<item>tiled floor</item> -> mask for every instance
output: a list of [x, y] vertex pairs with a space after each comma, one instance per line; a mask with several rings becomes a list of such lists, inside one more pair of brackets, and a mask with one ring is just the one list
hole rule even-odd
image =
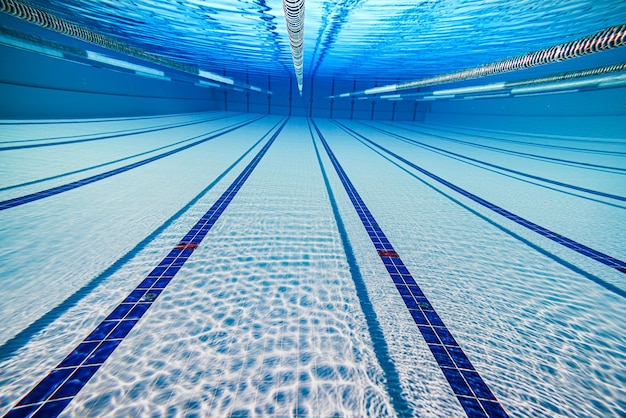
[[606, 415], [623, 413], [626, 390], [622, 385], [626, 307], [623, 280], [625, 206], [621, 205], [623, 141], [612, 138], [533, 138], [439, 125], [291, 119], [282, 127], [281, 117], [217, 113], [150, 120], [35, 125], [3, 124], [2, 173], [1, 280], [8, 284], [0, 300], [2, 318], [1, 411], [6, 412], [23, 398], [21, 411], [72, 416], [380, 416], [503, 415]]

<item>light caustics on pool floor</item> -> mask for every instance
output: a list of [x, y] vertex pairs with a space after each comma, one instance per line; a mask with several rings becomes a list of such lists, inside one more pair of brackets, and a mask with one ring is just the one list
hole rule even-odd
[[624, 282], [624, 162], [626, 151], [623, 139], [526, 134], [423, 123], [355, 122], [214, 112], [202, 114], [65, 123], [3, 123], [0, 170], [0, 279], [4, 285], [0, 298], [0, 413], [25, 411], [72, 416], [206, 415], [211, 416], [457, 416], [497, 416], [505, 411], [511, 416], [618, 416], [626, 411], [624, 328], [626, 289]]

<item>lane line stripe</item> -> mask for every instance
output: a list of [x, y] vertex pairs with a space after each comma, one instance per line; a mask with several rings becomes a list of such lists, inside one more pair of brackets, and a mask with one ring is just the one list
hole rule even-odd
[[445, 191], [441, 185], [431, 182], [423, 178], [417, 173], [409, 167], [399, 161], [357, 138], [355, 139], [382, 158], [409, 175], [424, 185], [447, 199], [503, 232], [543, 255], [558, 263], [576, 273], [623, 298], [626, 298], [626, 291], [580, 268], [515, 232], [499, 223], [499, 219], [495, 220], [480, 212], [478, 208], [474, 208], [470, 207], [471, 203], [464, 203], [460, 200], [461, 196], [455, 197], [451, 196], [454, 192], [450, 190]]
[[504, 417], [508, 416], [498, 401], [456, 341], [418, 285], [367, 207], [330, 148], [324, 137], [314, 121], [311, 121], [328, 156], [380, 258], [383, 263], [430, 350], [468, 417], [474, 418], [483, 417]]
[[180, 152], [226, 134], [234, 131], [259, 120], [265, 116], [260, 116], [243, 123], [238, 123], [220, 133], [208, 136], [204, 135], [200, 135], [195, 138], [206, 136], [197, 141], [178, 148], [134, 163], [112, 170], [69, 183], [41, 191], [6, 200], [0, 202], [0, 211], [19, 206], [51, 196], [81, 187], [95, 182], [133, 169], [161, 159]]
[[[9, 119], [0, 121], [0, 125], [28, 125], [35, 124], [33, 125], [48, 124], [78, 124], [89, 123], [130, 121], [139, 120], [146, 120], [167, 118], [171, 118], [181, 116], [188, 116], [193, 113], [177, 113], [179, 114], [152, 115], [146, 116], [124, 117], [96, 118], [66, 119], [49, 119], [37, 120], [29, 119], [25, 120]], [[210, 112], [201, 112], [205, 114]]]
[[[576, 142], [602, 144], [612, 144], [614, 145], [623, 143], [623, 139], [612, 138], [592, 139], [589, 137], [548, 134], [525, 132], [506, 130], [507, 131], [500, 130], [484, 129], [468, 126], [451, 125], [439, 122], [431, 121], [423, 124], [426, 126], [433, 126], [433, 130], [442, 130], [455, 133], [460, 133], [450, 129], [461, 129], [465, 131], [469, 130], [476, 131], [484, 135], [472, 135], [492, 140], [500, 141], [505, 139], [486, 135], [510, 135], [514, 137], [526, 137], [538, 139], [541, 141], [546, 140], [557, 141]], [[528, 142], [529, 145], [537, 144], [537, 142]], [[398, 123], [406, 124], [404, 121]], [[437, 127], [443, 127], [448, 129], [439, 128]]]
[[[538, 187], [581, 199], [624, 210], [626, 210], [626, 206], [606, 200], [586, 195], [587, 194], [572, 191], [542, 183], [542, 182], [523, 178], [518, 176], [480, 165], [476, 163], [465, 161], [459, 158], [452, 156], [445, 156], [448, 158], [462, 162], [471, 166], [503, 176], [518, 181]], [[380, 154], [380, 150], [375, 150], [369, 145], [361, 141], [366, 146]], [[443, 154], [436, 151], [432, 151], [439, 154]], [[620, 173], [611, 173], [615, 175]]]
[[[282, 124], [223, 194], [163, 259], [123, 301], [59, 364], [6, 414], [4, 418], [25, 417], [57, 417], [109, 357], [161, 294], [217, 221], [266, 153], [289, 120], [285, 119]], [[270, 135], [271, 129], [264, 136]]]
[[443, 185], [455, 191], [481, 205], [491, 210], [524, 227], [585, 256], [626, 274], [626, 262], [613, 257], [591, 248], [543, 227], [517, 215], [478, 196], [422, 168], [349, 128], [334, 120], [337, 125], [356, 138], [359, 137], [381, 150]]
[[[626, 155], [626, 152], [582, 148], [548, 144], [537, 142], [529, 142], [520, 140], [501, 138], [485, 135], [467, 133], [464, 135], [468, 135], [486, 139], [502, 143], [503, 142], [512, 143], [550, 149], [556, 149], [564, 151], [573, 152], [609, 155], [620, 157]], [[611, 141], [583, 141], [574, 139], [572, 140], [555, 138], [546, 136], [539, 135], [535, 136], [540, 139], [583, 142], [588, 143], [595, 143], [609, 145], [619, 145], [621, 142]], [[515, 132], [501, 132], [495, 134], [503, 135], [522, 136], [529, 135], [525, 133]], [[454, 133], [459, 133], [452, 130], [434, 127], [430, 129]], [[472, 130], [471, 126], [463, 129]]]

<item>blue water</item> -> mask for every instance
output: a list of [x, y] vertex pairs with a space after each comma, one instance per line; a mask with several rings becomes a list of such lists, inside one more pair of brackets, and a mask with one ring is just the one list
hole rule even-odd
[[[469, 0], [435, 1], [339, 0], [341, 1], [306, 1], [305, 54], [305, 77], [373, 79], [377, 77], [391, 81], [423, 78], [471, 67], [566, 42], [626, 21], [626, 6], [621, 0], [521, 1], [517, 0], [478, 2]], [[228, 0], [159, 2], [146, 0], [94, 1], [69, 0], [35, 1], [56, 14], [137, 47], [197, 66], [241, 78], [247, 71], [252, 78], [264, 78], [269, 74], [285, 77], [293, 74], [290, 49], [286, 32], [281, 2], [276, 0], [232, 1]]]
[[[362, 1], [306, 2], [304, 88], [298, 96], [280, 1], [30, 2], [79, 25], [129, 45], [234, 80], [235, 85], [203, 85], [197, 76], [61, 35], [1, 13], [0, 56], [9, 64], [0, 69], [0, 334], [0, 414], [4, 414], [24, 398], [22, 411], [40, 409], [43, 416], [62, 404], [61, 416], [256, 416], [260, 417], [481, 416], [500, 407], [510, 416], [626, 417], [626, 280], [626, 102], [624, 71], [587, 85], [486, 98], [459, 95], [449, 100], [329, 99], [328, 95], [447, 73], [570, 41], [626, 20], [625, 2], [440, 1], [408, 2]], [[537, 77], [625, 62], [623, 47], [542, 67], [425, 89], [431, 91]], [[245, 83], [262, 91], [233, 89]]]

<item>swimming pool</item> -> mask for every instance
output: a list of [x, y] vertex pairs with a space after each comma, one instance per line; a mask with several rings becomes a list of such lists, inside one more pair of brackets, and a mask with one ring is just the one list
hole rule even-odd
[[[263, 78], [252, 70], [241, 91], [166, 78], [183, 72], [145, 75], [146, 68], [110, 68], [134, 57], [108, 51], [119, 60], [87, 66], [73, 49], [63, 60], [53, 54], [61, 48], [36, 28], [32, 39], [3, 28], [2, 54], [25, 71], [3, 74], [3, 92], [21, 92], [0, 123], [0, 412], [11, 416], [293, 416], [620, 416], [626, 413], [625, 230], [626, 119], [620, 70], [605, 70], [613, 86], [600, 74], [588, 84], [514, 93], [511, 83], [543, 76], [533, 69], [496, 79], [468, 82], [418, 91], [417, 101], [397, 103], [390, 98], [328, 97], [367, 88], [367, 80], [325, 79], [332, 67], [319, 66], [320, 79], [306, 78], [302, 98], [289, 77]], [[330, 19], [325, 29], [336, 35], [359, 20], [368, 3], [339, 2], [337, 8], [312, 6], [312, 16]], [[580, 61], [551, 64], [558, 74], [616, 65], [623, 61], [622, 47]], [[34, 84], [37, 63], [52, 74]], [[341, 39], [321, 37], [329, 55]], [[63, 18], [75, 4], [51, 5]], [[542, 81], [522, 88], [541, 89], [555, 81]], [[342, 59], [327, 61], [341, 69]]]
[[[494, 170], [419, 147], [400, 138], [441, 146], [435, 135], [473, 140], [472, 144], [445, 144], [471, 158], [502, 162], [501, 154], [474, 146], [497, 143], [501, 132], [466, 129], [436, 124], [391, 124], [291, 118], [218, 221], [144, 317], [65, 411], [74, 415], [204, 413], [212, 416], [245, 414], [392, 415], [399, 404], [418, 414], [455, 415], [462, 412], [366, 233], [311, 125], [315, 123], [388, 238], [429, 300], [509, 413], [523, 415], [618, 413], [621, 407], [623, 296], [592, 281], [596, 277], [619, 288], [621, 274], [583, 257], [455, 193], [358, 137], [356, 133], [519, 215], [608, 253], [620, 255], [622, 238], [609, 221], [623, 218], [619, 202], [585, 196]], [[58, 138], [70, 129], [76, 143], [11, 151], [16, 165], [37, 162], [18, 182], [50, 177], [45, 183], [4, 190], [5, 197], [66, 184], [133, 164], [167, 151], [151, 151], [208, 132], [254, 122], [183, 151], [86, 185], [4, 211], [3, 265], [15, 279], [3, 291], [4, 341], [19, 333], [3, 366], [3, 404], [8, 405], [49, 372], [135, 288], [219, 197], [285, 118], [217, 112], [152, 119], [37, 125], [3, 125], [28, 145], [44, 145], [41, 130]], [[570, 177], [582, 170], [591, 184], [605, 184], [604, 192], [619, 192], [619, 180], [612, 191], [609, 180], [621, 174], [566, 166], [513, 155], [505, 168]], [[201, 123], [122, 138], [97, 139], [110, 128], [140, 129], [193, 122]], [[619, 162], [621, 142], [602, 139], [604, 152], [586, 162]], [[505, 147], [510, 153], [528, 150], [536, 140], [521, 133]], [[552, 138], [554, 144], [582, 145], [579, 138]], [[150, 153], [121, 162], [111, 162], [142, 151]], [[550, 157], [566, 157], [566, 151], [549, 149]], [[87, 168], [86, 172], [55, 178], [60, 174]], [[1, 177], [16, 183], [14, 168], [10, 174]], [[531, 189], [535, 199], [519, 201]], [[608, 228], [589, 227], [605, 221]], [[332, 190], [336, 211], [328, 197]]]

